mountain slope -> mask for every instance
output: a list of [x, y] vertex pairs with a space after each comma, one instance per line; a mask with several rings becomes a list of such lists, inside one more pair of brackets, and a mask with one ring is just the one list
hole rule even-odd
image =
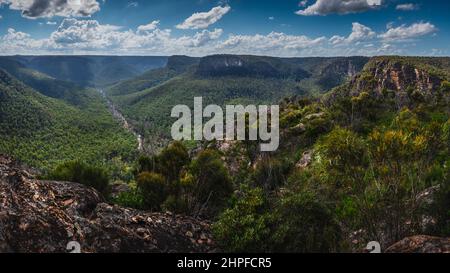
[[77, 106], [69, 104], [62, 100], [51, 98], [43, 95], [22, 83], [3, 70], [0, 71], [0, 153], [6, 153], [11, 155], [33, 167], [45, 170], [53, 167], [62, 161], [78, 159], [94, 163], [102, 163], [118, 156], [126, 158], [131, 158], [137, 145], [133, 135], [124, 130], [113, 118], [108, 111], [107, 105], [95, 91], [87, 89], [79, 93], [77, 98], [80, 102]]
[[22, 82], [44, 95], [49, 97], [61, 99], [74, 104], [81, 103], [77, 98], [81, 88], [72, 83], [55, 79], [45, 74], [32, 69], [28, 68], [14, 57], [0, 57], [0, 69], [3, 69]]
[[166, 66], [162, 68], [154, 69], [150, 70], [143, 74], [137, 77], [127, 80], [118, 83], [108, 88], [108, 95], [115, 96], [132, 94], [156, 86], [165, 82], [185, 72], [192, 66], [198, 64], [199, 60], [198, 58], [193, 58], [185, 56], [173, 56], [169, 58]]

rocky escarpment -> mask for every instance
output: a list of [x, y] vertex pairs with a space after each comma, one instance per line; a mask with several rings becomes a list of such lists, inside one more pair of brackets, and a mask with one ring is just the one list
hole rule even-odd
[[410, 106], [416, 103], [425, 102], [429, 104], [440, 104], [445, 105], [450, 102], [450, 96], [447, 85], [450, 78], [450, 73], [445, 66], [449, 60], [446, 58], [439, 58], [397, 57], [374, 57], [366, 64], [362, 72], [353, 77], [348, 83], [338, 87], [324, 97], [324, 102], [329, 104], [333, 103], [337, 97], [354, 97], [358, 96], [362, 93], [370, 94], [372, 97], [382, 99], [389, 98], [394, 100], [396, 107]]
[[144, 252], [148, 253], [169, 252], [210, 252], [215, 250], [209, 229], [209, 224], [192, 218], [160, 213], [148, 213], [107, 204], [96, 190], [74, 183], [37, 180], [9, 157], [0, 156], [0, 252], [35, 252], [40, 253], [65, 252], [69, 242], [75, 241], [80, 244], [82, 252]]
[[423, 93], [436, 92], [441, 87], [442, 79], [425, 68], [414, 64], [402, 61], [397, 61], [386, 58], [374, 58], [366, 68], [363, 74], [353, 80], [356, 90], [373, 89], [381, 93], [383, 89], [398, 91], [405, 91], [408, 89], [416, 90]]

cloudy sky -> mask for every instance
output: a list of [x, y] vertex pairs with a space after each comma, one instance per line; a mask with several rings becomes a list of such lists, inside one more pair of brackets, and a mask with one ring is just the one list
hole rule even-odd
[[424, 0], [181, 0], [0, 0], [0, 55], [27, 54], [91, 54], [132, 55], [166, 55], [183, 54], [197, 56], [220, 53], [250, 54], [280, 56], [317, 56], [382, 55], [388, 54], [450, 56], [450, 21], [448, 17], [450, 1]]

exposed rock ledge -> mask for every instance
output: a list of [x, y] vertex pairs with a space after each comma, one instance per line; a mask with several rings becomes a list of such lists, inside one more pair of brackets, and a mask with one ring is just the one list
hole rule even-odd
[[390, 247], [385, 251], [388, 253], [450, 253], [450, 238], [442, 238], [427, 236], [415, 236], [406, 238]]
[[106, 204], [102, 197], [94, 190], [75, 183], [47, 181], [40, 181], [35, 179], [9, 158], [0, 155], [0, 252], [29, 252], [38, 253], [67, 252], [66, 248], [69, 241], [76, 241], [80, 243], [82, 252], [144, 252], [148, 253], [167, 252], [210, 252], [214, 250], [208, 223], [196, 220], [192, 218], [158, 213], [148, 213]]

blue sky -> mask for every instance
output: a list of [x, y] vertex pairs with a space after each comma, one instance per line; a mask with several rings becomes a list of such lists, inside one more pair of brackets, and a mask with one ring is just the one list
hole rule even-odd
[[164, 55], [183, 54], [197, 56], [221, 53], [251, 54], [281, 56], [383, 55], [388, 54], [411, 55], [450, 55], [450, 36], [448, 15], [450, 1], [426, 0], [278, 0], [221, 0], [138, 0], [134, 1], [116, 0], [0, 0], [0, 55], [23, 54], [108, 54], [131, 55]]

